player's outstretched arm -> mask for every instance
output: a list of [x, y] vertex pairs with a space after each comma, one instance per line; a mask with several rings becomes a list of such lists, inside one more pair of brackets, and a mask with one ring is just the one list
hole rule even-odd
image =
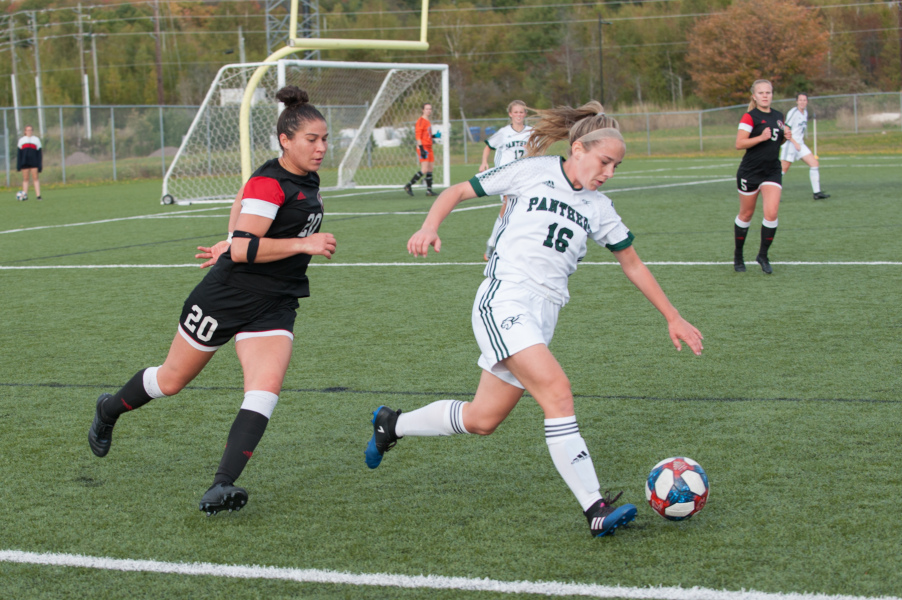
[[426, 256], [431, 245], [436, 252], [440, 252], [441, 246], [441, 241], [438, 235], [438, 228], [451, 212], [457, 204], [465, 200], [475, 198], [477, 194], [470, 182], [466, 181], [454, 185], [441, 192], [434, 202], [420, 230], [413, 234], [407, 244], [408, 253], [416, 256]]
[[671, 303], [654, 277], [639, 257], [634, 248], [631, 246], [626, 249], [614, 252], [615, 256], [627, 277], [663, 315], [667, 321], [670, 338], [678, 351], [682, 349], [682, 342], [685, 342], [696, 355], [700, 355], [703, 349], [703, 337], [700, 331], [683, 318]]

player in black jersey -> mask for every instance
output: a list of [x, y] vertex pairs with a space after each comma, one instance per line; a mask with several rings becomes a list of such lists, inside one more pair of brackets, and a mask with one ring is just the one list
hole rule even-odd
[[734, 270], [743, 273], [746, 269], [743, 257], [743, 248], [759, 194], [763, 197], [763, 219], [760, 248], [756, 259], [764, 273], [771, 274], [772, 270], [768, 257], [768, 251], [775, 235], [778, 222], [777, 218], [782, 189], [782, 177], [779, 153], [781, 145], [792, 138], [790, 129], [785, 126], [783, 113], [771, 108], [773, 96], [773, 86], [768, 80], [758, 80], [751, 86], [752, 98], [747, 111], [740, 121], [736, 141], [736, 150], [746, 150], [737, 173], [737, 182], [740, 204], [740, 209], [734, 224], [735, 247], [734, 256]]
[[307, 93], [291, 85], [280, 90], [275, 97], [285, 105], [276, 127], [283, 155], [262, 165], [244, 185], [232, 209], [229, 221], [229, 239], [209, 248], [200, 246], [197, 257], [210, 259], [201, 266], [213, 267], [186, 299], [179, 326], [164, 364], [141, 370], [115, 394], [103, 394], [97, 399], [95, 416], [89, 432], [89, 445], [96, 456], [105, 456], [110, 448], [112, 430], [119, 416], [146, 404], [152, 399], [177, 394], [201, 372], [217, 350], [235, 336], [235, 348], [244, 373], [244, 400], [231, 428], [223, 455], [213, 483], [200, 500], [200, 509], [210, 515], [223, 510], [238, 510], [248, 501], [247, 491], [234, 485], [262, 437], [278, 399], [292, 353], [293, 329], [299, 298], [310, 294], [305, 270], [313, 254], [331, 258], [337, 246], [333, 234], [319, 232], [324, 212], [317, 173], [326, 151], [328, 132], [324, 116], [309, 102]]

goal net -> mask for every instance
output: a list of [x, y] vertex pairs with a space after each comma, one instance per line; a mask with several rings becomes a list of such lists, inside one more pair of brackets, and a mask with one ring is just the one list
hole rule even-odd
[[280, 60], [270, 63], [248, 63], [227, 65], [219, 71], [164, 178], [162, 203], [192, 203], [232, 201], [242, 185], [239, 119], [241, 104], [248, 81], [260, 65], [271, 65], [254, 91], [249, 118], [250, 158], [254, 168], [279, 154], [276, 125], [281, 106], [275, 98], [276, 91], [286, 85], [295, 85], [308, 92], [311, 101], [325, 117], [329, 132], [328, 149], [319, 173], [322, 189], [373, 188], [401, 188], [419, 167], [415, 149], [414, 127], [425, 102], [433, 105], [432, 121], [434, 134], [438, 134], [433, 147], [435, 156], [434, 177], [437, 185], [450, 186], [448, 94], [448, 65]]

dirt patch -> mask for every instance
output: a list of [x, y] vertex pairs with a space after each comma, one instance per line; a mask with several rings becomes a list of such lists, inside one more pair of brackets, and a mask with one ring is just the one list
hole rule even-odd
[[150, 157], [160, 157], [162, 154], [168, 157], [175, 156], [178, 151], [178, 147], [170, 147], [166, 146], [161, 151], [160, 149], [156, 150], [147, 156]]
[[97, 160], [85, 153], [80, 151], [72, 154], [66, 157], [66, 166], [76, 166], [94, 163], [98, 162]]

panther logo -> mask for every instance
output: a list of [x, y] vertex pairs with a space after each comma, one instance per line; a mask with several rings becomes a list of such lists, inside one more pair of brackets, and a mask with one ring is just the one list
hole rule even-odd
[[520, 320], [524, 315], [520, 314], [520, 315], [505, 318], [502, 322], [500, 326], [503, 329], [508, 330], [512, 328], [516, 324], [523, 324]]

